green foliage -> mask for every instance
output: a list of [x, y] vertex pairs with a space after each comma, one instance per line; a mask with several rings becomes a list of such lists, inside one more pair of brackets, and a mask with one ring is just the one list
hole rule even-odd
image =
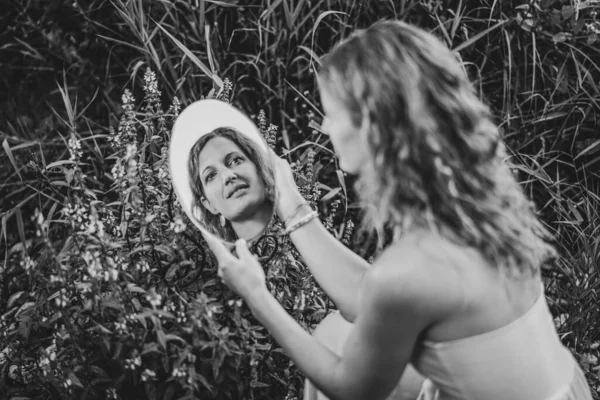
[[[357, 243], [373, 243], [363, 255], [372, 261], [379, 239], [352, 235], [359, 207], [351, 193], [352, 178], [340, 171], [328, 140], [319, 130], [321, 116], [314, 73], [331, 44], [380, 18], [400, 18], [431, 30], [456, 51], [476, 88], [492, 107], [512, 155], [510, 161], [545, 223], [554, 231], [561, 258], [544, 272], [549, 303], [564, 343], [577, 355], [593, 389], [599, 386], [597, 357], [600, 338], [598, 301], [600, 249], [600, 142], [598, 138], [600, 65], [598, 5], [595, 1], [537, 0], [528, 2], [411, 0], [405, 1], [282, 0], [170, 1], [129, 0], [59, 1], [12, 2], [0, 17], [1, 83], [10, 96], [0, 101], [0, 137], [6, 157], [0, 157], [1, 230], [0, 339], [0, 365], [7, 379], [0, 383], [0, 394], [21, 390], [18, 381], [27, 381], [40, 398], [104, 397], [114, 389], [122, 397], [178, 398], [188, 395], [205, 398], [278, 398], [298, 396], [303, 379], [242, 304], [215, 279], [214, 261], [179, 209], [171, 191], [165, 151], [173, 120], [180, 108], [210, 93], [254, 115], [269, 144], [291, 161], [302, 192], [330, 231], [358, 252]], [[281, 239], [278, 255], [267, 264], [270, 287], [290, 313], [309, 330], [331, 306], [286, 240]], [[133, 98], [143, 94], [141, 106]]]
[[[25, 235], [29, 240], [15, 244], [8, 252], [4, 278], [11, 296], [3, 304], [0, 347], [12, 355], [3, 362], [17, 368], [9, 377], [10, 381], [31, 384], [37, 395], [62, 398], [129, 398], [144, 393], [149, 398], [268, 398], [297, 397], [303, 383], [297, 371], [238, 297], [225, 288], [216, 275], [216, 263], [197, 233], [192, 231], [173, 194], [168, 171], [167, 148], [170, 128], [181, 107], [177, 97], [164, 112], [155, 75], [148, 69], [144, 76], [144, 99], [139, 109], [129, 89], [122, 96], [123, 114], [117, 129], [97, 141], [111, 144], [99, 146], [99, 155], [111, 168], [102, 175], [74, 131], [67, 143], [70, 158], [37, 167], [38, 195], [59, 198], [46, 213], [36, 209]], [[287, 237], [278, 237], [278, 253], [265, 265], [268, 287], [289, 313], [307, 329], [312, 329], [328, 311], [329, 302], [302, 264]], [[277, 134], [272, 126], [264, 131], [271, 138]], [[48, 181], [52, 191], [40, 187]], [[263, 114], [259, 125], [267, 124]], [[226, 92], [219, 97], [227, 102]]]

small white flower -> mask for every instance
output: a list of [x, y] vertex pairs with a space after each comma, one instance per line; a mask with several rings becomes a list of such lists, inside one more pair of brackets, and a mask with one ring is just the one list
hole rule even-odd
[[25, 270], [28, 271], [33, 268], [35, 267], [35, 263], [33, 259], [31, 259], [28, 255], [24, 255], [23, 259], [20, 263], [21, 267]]
[[160, 167], [158, 171], [158, 178], [160, 181], [164, 181], [168, 179], [169, 178], [169, 174], [167, 170], [165, 168], [161, 167]]
[[125, 89], [123, 94], [122, 97], [122, 101], [123, 107], [126, 112], [128, 111], [132, 111], [133, 109], [133, 104], [135, 100], [132, 94], [129, 89]]
[[82, 155], [83, 154], [81, 150], [81, 142], [73, 135], [72, 135], [68, 142], [68, 147], [70, 154], [70, 160], [73, 161], [78, 160]]
[[187, 225], [186, 225], [180, 217], [176, 217], [175, 221], [170, 224], [170, 229], [174, 230], [175, 233], [180, 233], [186, 230]]
[[136, 268], [137, 270], [142, 272], [146, 272], [150, 270], [150, 267], [147, 261], [146, 260], [142, 260], [136, 264]]
[[150, 303], [151, 305], [155, 307], [159, 307], [161, 305], [162, 301], [162, 296], [153, 292], [150, 293], [150, 294], [146, 296], [146, 298]]
[[134, 370], [138, 367], [141, 366], [141, 359], [138, 355], [136, 358], [132, 359], [126, 359], [125, 362], [126, 363], [125, 368], [127, 369]]
[[131, 143], [126, 146], [126, 152], [125, 159], [130, 159], [136, 155], [137, 153], [137, 146], [135, 143]]
[[57, 297], [55, 298], [55, 302], [58, 307], [63, 307], [67, 305], [66, 290], [67, 289], [61, 289]]
[[158, 92], [158, 87], [155, 73], [149, 69], [147, 69], [144, 75], [144, 83], [145, 81], [144, 90], [149, 94], [160, 94], [159, 90]]
[[174, 96], [173, 99], [171, 108], [174, 115], [177, 116], [179, 113], [181, 108], [181, 104], [180, 101], [177, 96]]
[[186, 370], [185, 370], [182, 368], [175, 368], [174, 370], [173, 368], [172, 375], [174, 377], [185, 377], [187, 374]]
[[148, 369], [145, 369], [142, 373], [141, 379], [143, 380], [141, 381], [146, 381], [150, 378], [152, 378], [156, 377], [156, 376], [155, 372]]

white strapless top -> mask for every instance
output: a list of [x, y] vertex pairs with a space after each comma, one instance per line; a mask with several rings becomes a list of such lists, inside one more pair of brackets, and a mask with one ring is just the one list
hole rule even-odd
[[[429, 379], [428, 385], [435, 394], [434, 400], [544, 400], [567, 399], [592, 400], [588, 385], [579, 366], [569, 350], [561, 343], [548, 307], [542, 285], [542, 290], [540, 296], [530, 310], [516, 320], [496, 330], [465, 338], [444, 342], [421, 341], [413, 354], [412, 363], [417, 370]], [[569, 397], [568, 393], [577, 391], [577, 397]]]

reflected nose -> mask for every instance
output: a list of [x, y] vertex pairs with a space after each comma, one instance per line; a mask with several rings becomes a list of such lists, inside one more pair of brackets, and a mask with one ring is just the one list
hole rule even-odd
[[230, 169], [226, 169], [222, 174], [224, 184], [228, 184], [237, 179], [237, 175], [231, 170]]

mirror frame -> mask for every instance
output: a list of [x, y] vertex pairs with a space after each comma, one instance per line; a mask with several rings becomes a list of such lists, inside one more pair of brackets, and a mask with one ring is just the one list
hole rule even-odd
[[[234, 243], [225, 240], [210, 232], [194, 215], [192, 208], [192, 197], [191, 184], [188, 169], [189, 152], [193, 146], [203, 135], [207, 134], [220, 127], [227, 127], [234, 128], [254, 141], [266, 155], [266, 160], [273, 170], [274, 165], [268, 145], [265, 139], [254, 122], [237, 108], [226, 102], [214, 99], [204, 99], [192, 103], [182, 110], [174, 123], [169, 144], [169, 166], [172, 184], [176, 197], [185, 213], [195, 226], [205, 235], [210, 235], [230, 247], [235, 247]], [[275, 196], [271, 218], [261, 233], [248, 241], [249, 246], [269, 232], [269, 227], [273, 224], [276, 213], [275, 208], [279, 191], [275, 186], [274, 191]]]

